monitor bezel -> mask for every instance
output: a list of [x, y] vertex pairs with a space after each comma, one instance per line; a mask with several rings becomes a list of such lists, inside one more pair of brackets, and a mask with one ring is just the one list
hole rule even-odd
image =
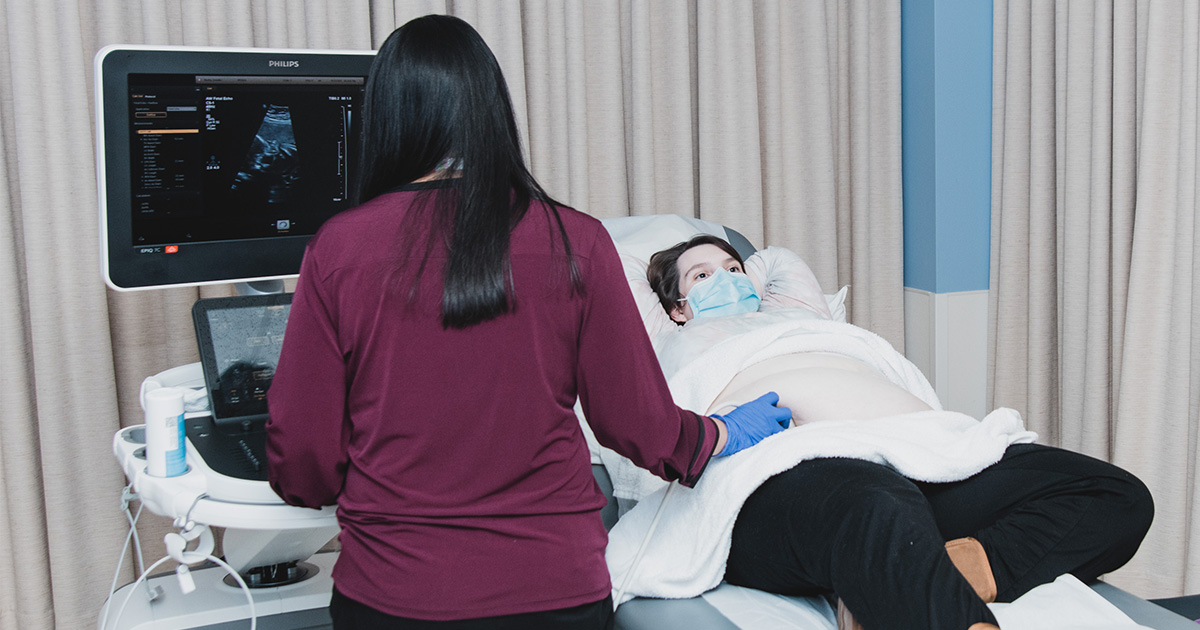
[[129, 75], [142, 74], [329, 76], [366, 76], [376, 51], [260, 48], [112, 45], [99, 50], [94, 59], [97, 167], [101, 265], [105, 283], [114, 290], [123, 291], [229, 283], [246, 283], [296, 277], [305, 246], [312, 235], [300, 235], [187, 244], [171, 255], [136, 254], [132, 239], [132, 195], [128, 125], [130, 120]]

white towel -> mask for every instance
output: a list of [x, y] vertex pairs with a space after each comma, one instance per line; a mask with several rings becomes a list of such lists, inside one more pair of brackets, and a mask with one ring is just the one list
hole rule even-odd
[[1147, 627], [1136, 623], [1113, 604], [1069, 574], [1064, 574], [1053, 582], [1036, 587], [1010, 603], [993, 603], [988, 605], [1002, 628], [1006, 630], [1152, 630]]
[[820, 422], [801, 426], [769, 437], [758, 445], [731, 456], [714, 459], [695, 488], [676, 488], [634, 575], [625, 582], [634, 557], [666, 492], [664, 488], [645, 498], [621, 518], [611, 531], [606, 556], [614, 586], [623, 590], [622, 601], [635, 596], [690, 598], [716, 586], [723, 578], [734, 522], [743, 502], [764, 480], [807, 459], [835, 456], [857, 458], [889, 465], [911, 479], [934, 482], [962, 480], [998, 461], [1010, 444], [1034, 441], [1035, 435], [1024, 430], [1018, 412], [1001, 408], [988, 415], [982, 422], [956, 412], [926, 411], [879, 419]]
[[621, 602], [636, 596], [675, 598], [693, 597], [718, 585], [724, 573], [734, 521], [745, 499], [766, 479], [807, 459], [822, 457], [850, 457], [890, 465], [908, 478], [934, 482], [961, 480], [998, 461], [1010, 444], [1034, 441], [1036, 435], [1025, 430], [1019, 414], [1011, 409], [998, 409], [980, 421], [956, 412], [943, 411], [931, 387], [921, 372], [880, 337], [851, 325], [821, 320], [799, 319], [779, 312], [689, 322], [685, 335], [695, 330], [703, 341], [702, 348], [688, 347], [682, 338], [658, 346], [673, 395], [680, 406], [703, 412], [737, 371], [769, 357], [798, 352], [835, 352], [865, 362], [930, 405], [934, 410], [866, 420], [823, 421], [789, 429], [735, 455], [714, 459], [696, 487], [676, 489], [636, 570], [630, 577], [629, 570], [666, 491], [666, 484], [610, 451], [601, 453], [619, 498], [640, 500], [612, 529], [606, 556], [615, 588], [621, 591]]

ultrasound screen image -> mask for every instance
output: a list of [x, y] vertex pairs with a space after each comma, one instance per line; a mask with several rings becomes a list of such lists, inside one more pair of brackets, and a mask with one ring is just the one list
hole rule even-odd
[[301, 175], [300, 158], [288, 106], [268, 105], [265, 109], [263, 120], [253, 141], [242, 169], [235, 175], [231, 188], [233, 194], [251, 205], [286, 203], [291, 200]]
[[130, 75], [133, 247], [314, 234], [324, 220], [349, 206], [351, 178], [358, 147], [358, 115], [364, 82], [356, 77], [297, 77]]

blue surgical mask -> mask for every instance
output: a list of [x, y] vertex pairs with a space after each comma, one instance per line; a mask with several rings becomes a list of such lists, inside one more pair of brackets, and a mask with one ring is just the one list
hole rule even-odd
[[757, 311], [761, 300], [748, 276], [741, 273], [733, 273], [723, 269], [719, 269], [709, 277], [702, 280], [693, 286], [686, 297], [681, 300], [689, 303], [695, 317], [713, 317], [753, 312]]

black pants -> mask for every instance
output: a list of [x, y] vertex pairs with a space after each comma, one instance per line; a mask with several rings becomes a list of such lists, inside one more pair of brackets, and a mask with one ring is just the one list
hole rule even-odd
[[482, 618], [448, 621], [429, 621], [392, 616], [349, 598], [339, 592], [335, 586], [329, 607], [334, 630], [527, 630], [535, 628], [549, 630], [610, 630], [613, 626], [613, 604], [611, 596], [595, 603], [555, 610]]
[[804, 595], [836, 593], [867, 630], [926, 628], [933, 630], [966, 630], [972, 623], [996, 620], [953, 565], [944, 549], [945, 541], [968, 536], [978, 539], [985, 549], [997, 583], [1000, 601], [1008, 601], [1067, 572], [1086, 582], [1123, 565], [1133, 556], [1152, 522], [1153, 506], [1149, 491], [1137, 478], [1113, 465], [1079, 454], [1040, 445], [1011, 445], [1000, 462], [964, 481], [938, 484], [912, 482], [886, 466], [852, 459], [809, 460], [768, 480], [750, 496], [737, 518], [725, 578], [730, 583], [778, 593]]

